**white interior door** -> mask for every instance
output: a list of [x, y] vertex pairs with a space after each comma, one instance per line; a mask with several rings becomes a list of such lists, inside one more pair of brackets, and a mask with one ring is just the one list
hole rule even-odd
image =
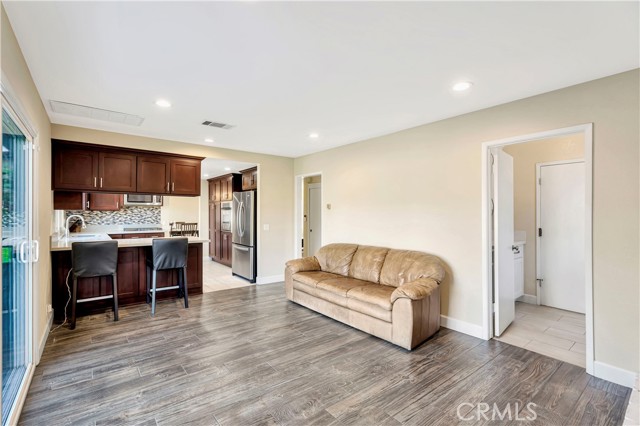
[[541, 304], [549, 306], [581, 313], [585, 312], [585, 171], [584, 162], [571, 162], [573, 163], [539, 165], [539, 190], [538, 194], [539, 208], [538, 226], [539, 268], [538, 275]]
[[495, 305], [494, 334], [499, 337], [513, 321], [515, 317], [515, 285], [513, 244], [514, 240], [514, 209], [513, 158], [500, 149], [492, 150], [493, 162], [493, 187], [494, 261], [494, 301]]
[[322, 231], [321, 226], [321, 184], [310, 184], [308, 188], [308, 225], [309, 230], [308, 243], [308, 256], [313, 256], [322, 247], [321, 234]]

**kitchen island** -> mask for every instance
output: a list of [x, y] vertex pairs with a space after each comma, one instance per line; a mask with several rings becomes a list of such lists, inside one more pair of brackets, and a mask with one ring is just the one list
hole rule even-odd
[[[152, 238], [118, 239], [118, 298], [119, 306], [146, 303], [146, 259], [152, 243]], [[51, 244], [52, 276], [52, 302], [56, 321], [62, 321], [64, 317], [64, 307], [70, 297], [66, 282], [71, 266], [71, 243], [76, 242], [103, 241], [112, 239], [106, 234], [96, 234], [84, 235], [80, 234], [70, 238], [52, 239]], [[201, 294], [203, 285], [202, 272], [203, 253], [201, 245], [209, 240], [197, 237], [189, 237], [187, 267], [187, 286], [189, 295]], [[90, 298], [112, 294], [111, 277], [97, 277], [95, 278], [79, 278], [78, 283], [78, 299]], [[77, 315], [102, 312], [111, 308], [113, 302], [109, 299], [81, 303], [77, 304]], [[177, 284], [177, 271], [158, 271], [157, 282], [158, 288]], [[177, 297], [177, 291], [158, 292], [158, 299]], [[73, 283], [69, 275], [69, 287]], [[70, 313], [70, 305], [67, 312]]]

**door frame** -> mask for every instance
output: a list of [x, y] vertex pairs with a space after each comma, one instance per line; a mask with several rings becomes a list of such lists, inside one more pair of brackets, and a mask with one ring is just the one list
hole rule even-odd
[[[39, 249], [40, 234], [38, 216], [39, 206], [36, 191], [36, 184], [39, 180], [39, 174], [36, 166], [36, 156], [39, 149], [39, 135], [25, 111], [3, 72], [0, 84], [0, 110], [6, 110], [16, 124], [29, 140], [28, 144], [30, 151], [28, 158], [29, 168], [28, 184], [31, 195], [27, 201], [27, 219], [31, 226], [31, 242], [29, 246], [28, 262], [31, 266], [29, 273], [32, 281], [26, 290], [25, 298], [26, 320], [26, 369], [24, 378], [18, 390], [14, 404], [10, 409], [7, 419], [7, 424], [17, 424], [35, 371], [35, 366], [39, 359], [44, 346], [39, 348], [39, 343], [35, 327], [36, 321], [35, 317], [37, 310], [35, 305], [34, 288], [39, 281]], [[0, 412], [6, 410], [0, 400]], [[2, 285], [0, 285], [0, 299], [2, 298]], [[0, 315], [0, 330], [2, 326], [2, 319]], [[45, 330], [44, 335], [48, 335], [49, 330]], [[34, 241], [38, 242], [37, 246], [32, 245]], [[0, 155], [0, 168], [2, 165], [2, 159]], [[3, 231], [0, 227], [0, 239]], [[2, 350], [2, 343], [0, 339], [0, 350]], [[3, 381], [0, 376], [0, 387]], [[3, 282], [0, 275], [0, 284]], [[51, 324], [46, 321], [47, 327]]]
[[[584, 157], [583, 159], [564, 160], [536, 163], [536, 229], [540, 229], [541, 202], [540, 198], [541, 194], [541, 187], [540, 183], [541, 175], [541, 168], [547, 166], [581, 163], [585, 163]], [[536, 277], [541, 276], [540, 251], [540, 236], [536, 233], [535, 237], [536, 239]], [[541, 305], [541, 301], [540, 282], [536, 280], [536, 301], [537, 305]], [[586, 173], [585, 175], [585, 185], [586, 183]]]
[[[307, 177], [316, 176], [320, 176], [322, 185], [321, 186], [321, 206], [324, 199], [324, 180], [322, 171], [297, 175], [294, 177], [294, 229], [293, 252], [293, 257], [298, 258], [302, 257], [302, 247], [301, 242], [304, 237], [304, 223], [303, 219], [304, 211], [304, 179]], [[324, 236], [324, 219], [323, 210], [321, 207], [321, 216], [320, 216], [322, 232], [321, 233], [321, 241], [325, 241]]]
[[593, 257], [593, 237], [592, 233], [593, 199], [592, 191], [593, 185], [593, 122], [579, 125], [517, 136], [485, 142], [481, 144], [481, 189], [482, 265], [482, 281], [483, 319], [482, 326], [484, 339], [488, 340], [493, 337], [493, 329], [492, 325], [493, 309], [492, 300], [493, 296], [492, 283], [491, 252], [491, 232], [492, 228], [491, 221], [490, 178], [489, 155], [491, 147], [504, 146], [574, 134], [582, 134], [584, 142], [585, 186], [585, 280], [586, 373], [594, 375], [593, 312]]

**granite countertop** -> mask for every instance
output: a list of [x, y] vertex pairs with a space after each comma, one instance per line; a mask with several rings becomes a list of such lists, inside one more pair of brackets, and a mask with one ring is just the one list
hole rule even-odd
[[[70, 251], [72, 242], [81, 242], [104, 241], [112, 240], [107, 233], [77, 233], [68, 239], [62, 238], [51, 237], [51, 251]], [[152, 238], [134, 238], [132, 239], [120, 239], [116, 240], [119, 248], [123, 247], [137, 247], [152, 246]], [[209, 242], [209, 240], [201, 237], [187, 237], [190, 244], [202, 243]], [[174, 238], [181, 238], [179, 237], [171, 237]]]

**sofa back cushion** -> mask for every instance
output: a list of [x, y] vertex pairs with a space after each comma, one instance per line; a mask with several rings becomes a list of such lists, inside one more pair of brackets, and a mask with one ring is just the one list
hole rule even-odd
[[435, 256], [420, 252], [405, 250], [392, 250], [388, 251], [381, 270], [380, 277], [380, 284], [397, 287], [405, 283], [414, 281], [420, 278], [432, 278], [440, 284], [444, 276], [444, 270], [439, 259]]
[[379, 283], [380, 277], [380, 273], [389, 248], [366, 246], [359, 245], [353, 257], [349, 271], [349, 276], [361, 280]]
[[319, 249], [315, 256], [319, 263], [322, 271], [329, 272], [345, 276], [348, 276], [350, 264], [351, 264], [353, 256], [359, 246], [355, 244], [347, 244], [337, 243], [326, 245]]

